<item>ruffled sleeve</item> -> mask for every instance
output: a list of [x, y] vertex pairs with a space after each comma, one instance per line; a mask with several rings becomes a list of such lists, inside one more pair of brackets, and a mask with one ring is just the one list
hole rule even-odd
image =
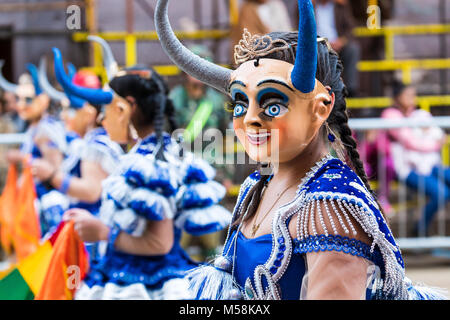
[[117, 166], [119, 162], [119, 158], [123, 155], [123, 151], [119, 145], [115, 142], [110, 139], [104, 129], [100, 128], [94, 130], [86, 135], [84, 139], [85, 143], [84, 147], [81, 152], [81, 159], [87, 161], [94, 162], [100, 164], [103, 170], [109, 174], [113, 172]]
[[231, 220], [231, 213], [218, 203], [224, 198], [226, 192], [225, 187], [212, 179], [215, 177], [215, 169], [210, 166], [207, 162], [201, 159], [195, 159], [188, 156], [180, 167], [179, 174], [183, 183], [176, 194], [177, 216], [175, 220], [175, 225], [189, 234], [197, 236], [214, 232], [221, 230], [228, 226]]
[[52, 233], [62, 220], [62, 217], [65, 211], [69, 209], [70, 201], [68, 197], [60, 192], [56, 190], [51, 190], [43, 195], [39, 200], [39, 214], [41, 229], [42, 234], [44, 239], [47, 235]]
[[103, 187], [102, 204], [100, 211], [100, 217], [109, 227], [117, 226], [121, 229], [129, 233], [137, 236], [142, 234], [147, 220], [156, 221], [173, 218], [175, 210], [174, 199], [175, 192], [178, 188], [176, 173], [167, 163], [153, 159], [151, 159], [146, 156], [138, 154], [131, 154], [123, 157], [120, 164], [116, 169], [115, 174], [110, 176], [102, 182]]
[[67, 145], [65, 128], [61, 122], [51, 117], [44, 117], [39, 123], [33, 136], [34, 140], [36, 140], [45, 137], [48, 141], [49, 146], [59, 150], [65, 154], [67, 151], [68, 145]]

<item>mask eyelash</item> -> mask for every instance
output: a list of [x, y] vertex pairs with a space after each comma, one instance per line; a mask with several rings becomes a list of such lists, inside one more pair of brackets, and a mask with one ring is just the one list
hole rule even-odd
[[246, 114], [247, 108], [246, 104], [240, 101], [233, 101], [231, 104], [230, 111], [233, 112], [233, 118], [238, 118]]
[[[268, 99], [268, 100], [264, 102], [261, 106], [261, 108], [265, 110], [261, 113], [265, 114], [265, 117], [276, 118], [283, 115], [289, 111], [288, 105], [282, 102], [278, 99]], [[278, 106], [279, 110], [278, 114], [270, 114], [269, 115], [270, 111], [269, 109], [274, 106]]]
[[228, 113], [232, 113], [234, 111], [235, 103], [236, 102], [226, 102], [224, 107], [225, 111], [230, 112]]

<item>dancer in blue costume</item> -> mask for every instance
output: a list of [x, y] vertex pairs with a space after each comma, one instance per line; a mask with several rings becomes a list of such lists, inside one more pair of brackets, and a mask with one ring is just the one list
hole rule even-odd
[[[67, 76], [64, 71], [61, 53], [55, 48], [55, 67], [56, 77], [65, 89], [64, 94], [70, 102], [69, 107], [62, 110], [61, 115], [66, 125], [66, 139], [68, 143], [68, 149], [67, 156], [59, 168], [55, 168], [52, 164], [46, 161], [35, 162], [34, 166], [38, 176], [46, 176], [50, 172], [57, 170], [49, 182], [55, 188], [67, 196], [70, 201], [69, 208], [83, 208], [96, 215], [99, 211], [102, 188], [101, 182], [114, 170], [123, 151], [121, 146], [110, 139], [105, 129], [97, 121], [102, 105], [92, 105], [88, 100], [81, 99], [74, 94], [61, 78]], [[98, 90], [101, 86], [99, 79], [94, 73], [87, 71], [77, 71], [70, 80], [78, 89], [89, 88]], [[43, 83], [46, 83], [45, 89], [50, 93], [55, 88], [50, 88], [45, 73], [46, 66], [45, 60], [41, 60], [40, 75]]]
[[[45, 160], [35, 161], [33, 167], [38, 177], [47, 176], [52, 172], [56, 171], [49, 183], [56, 189], [53, 193], [57, 192], [64, 197], [68, 203], [63, 212], [70, 208], [83, 208], [97, 216], [101, 203], [102, 181], [112, 172], [118, 163], [118, 159], [123, 153], [122, 147], [110, 139], [106, 131], [97, 121], [102, 105], [93, 105], [87, 100], [82, 99], [72, 93], [68, 87], [63, 85], [65, 92], [57, 92], [50, 84], [46, 75], [46, 61], [42, 58], [39, 70], [39, 75], [43, 89], [55, 100], [68, 107], [64, 107], [61, 116], [66, 125], [67, 155], [59, 168], [55, 168], [52, 164]], [[98, 89], [101, 85], [99, 79], [94, 73], [84, 70], [78, 72], [72, 67], [69, 76], [71, 82], [80, 89], [84, 88]], [[56, 78], [63, 84], [60, 79], [65, 76], [61, 53], [55, 49], [55, 68]], [[95, 263], [98, 257], [98, 249], [95, 244], [85, 243], [90, 254], [91, 264]]]
[[217, 66], [199, 58], [182, 46], [171, 30], [167, 14], [168, 0], [159, 0], [155, 13], [155, 21], [162, 46], [174, 62], [186, 72], [229, 95], [233, 100], [233, 122], [236, 134], [251, 158], [268, 166], [249, 176], [242, 184], [222, 255], [215, 260], [214, 265], [200, 267], [189, 274], [193, 294], [199, 299], [432, 299], [446, 298], [439, 290], [413, 284], [406, 278], [402, 256], [379, 205], [370, 189], [348, 123], [345, 99], [347, 91], [341, 78], [342, 64], [325, 39], [317, 38], [313, 7], [310, 0], [299, 0], [299, 33], [271, 33], [267, 35], [252, 35], [245, 31], [244, 37], [235, 48], [235, 58], [238, 68], [234, 71]]
[[[56, 114], [59, 107], [42, 89], [39, 81], [37, 68], [32, 64], [28, 64], [27, 67], [29, 74], [22, 75], [17, 85], [8, 82], [0, 74], [0, 84], [3, 89], [13, 92], [17, 95], [18, 101], [18, 112], [20, 117], [28, 122], [29, 126], [25, 134], [25, 139], [19, 150], [9, 150], [7, 157], [10, 163], [20, 163], [28, 156], [31, 163], [43, 159], [55, 167], [59, 167], [66, 156], [67, 148], [64, 125], [59, 119]], [[62, 195], [53, 189], [49, 182], [55, 172], [51, 171], [45, 176], [35, 179], [36, 191], [38, 202], [38, 209], [42, 237], [45, 237], [51, 228], [55, 227], [61, 220], [63, 211], [68, 208], [68, 202]]]
[[[137, 67], [120, 71], [109, 84], [110, 90], [89, 92], [97, 97], [101, 96], [110, 101], [105, 110], [105, 122], [109, 123], [106, 130], [116, 130], [115, 136], [120, 136], [117, 127], [126, 131], [127, 126], [120, 126], [119, 115], [127, 115], [140, 138], [127, 155], [123, 156], [115, 172], [104, 181], [102, 203], [98, 219], [85, 210], [73, 209], [66, 212], [66, 218], [74, 220], [76, 229], [84, 241], [100, 243], [106, 247], [99, 262], [91, 268], [82, 286], [76, 295], [76, 299], [190, 299], [185, 272], [199, 265], [192, 261], [179, 244], [182, 230], [197, 235], [219, 231], [229, 224], [232, 215], [218, 204], [225, 194], [225, 188], [213, 180], [216, 171], [205, 161], [193, 158], [192, 154], [183, 152], [169, 134], [163, 131], [165, 116], [174, 130], [173, 105], [167, 97], [168, 89], [161, 77], [152, 69]], [[128, 136], [125, 131], [121, 136]], [[113, 110], [121, 110], [120, 114]]]

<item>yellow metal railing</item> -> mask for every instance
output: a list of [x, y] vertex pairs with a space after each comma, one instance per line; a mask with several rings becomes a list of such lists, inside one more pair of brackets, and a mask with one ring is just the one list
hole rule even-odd
[[[146, 31], [130, 33], [123, 31], [117, 31], [115, 32], [101, 32], [96, 34], [107, 41], [115, 41], [124, 42], [125, 58], [125, 66], [131, 66], [137, 64], [137, 41], [157, 41], [158, 37], [156, 31]], [[220, 39], [225, 38], [229, 36], [229, 30], [200, 30], [193, 32], [176, 31], [175, 33], [179, 40]], [[103, 71], [101, 49], [99, 44], [95, 44], [93, 70], [99, 74], [104, 75], [105, 71]], [[163, 75], [168, 76], [178, 75], [181, 71], [174, 65], [170, 65], [166, 66], [157, 66], [156, 70]], [[76, 42], [86, 42], [89, 33], [85, 32], [77, 32], [72, 35], [72, 39]]]
[[[391, 97], [369, 97], [365, 98], [347, 98], [347, 107], [352, 109], [371, 108], [385, 108], [393, 105], [393, 101]], [[443, 106], [450, 105], [450, 95], [445, 95], [441, 96], [419, 96], [416, 98], [416, 102], [419, 107], [424, 110], [429, 111], [431, 107], [438, 106]]]
[[375, 29], [377, 28], [371, 29], [364, 27], [358, 27], [354, 29], [353, 34], [357, 37], [364, 37], [383, 36], [385, 39], [385, 60], [394, 60], [394, 37], [400, 35], [409, 35], [432, 34], [443, 34], [450, 33], [450, 24], [432, 24], [430, 25], [419, 25], [397, 26], [386, 26], [381, 28]]
[[368, 61], [360, 61], [357, 66], [359, 71], [381, 71], [402, 70], [402, 79], [403, 83], [407, 84], [411, 84], [411, 71], [414, 69], [450, 69], [450, 59], [409, 59], [407, 60], [390, 60]]
[[404, 35], [413, 35], [434, 34], [434, 35], [450, 33], [450, 24], [432, 24], [430, 25], [419, 25], [397, 26], [387, 26], [380, 28], [373, 28], [359, 27], [354, 29], [353, 34], [357, 37], [364, 37], [383, 36], [385, 44], [385, 59], [377, 61], [359, 61], [357, 70], [365, 72], [376, 71], [402, 70], [402, 81], [406, 84], [411, 83], [411, 71], [414, 69], [450, 69], [450, 59], [420, 59], [394, 60], [394, 40], [395, 36]]

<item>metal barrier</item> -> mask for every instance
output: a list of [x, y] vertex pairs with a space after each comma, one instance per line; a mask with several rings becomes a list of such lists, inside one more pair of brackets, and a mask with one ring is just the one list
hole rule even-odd
[[[450, 249], [450, 230], [448, 230], [447, 225], [450, 221], [450, 214], [449, 206], [443, 197], [439, 197], [439, 203], [441, 208], [435, 215], [432, 222], [433, 230], [433, 236], [426, 237], [423, 228], [419, 228], [419, 236], [411, 237], [411, 229], [422, 215], [423, 208], [428, 201], [423, 188], [419, 187], [419, 192], [413, 192], [406, 186], [405, 182], [400, 179], [390, 183], [390, 190], [389, 197], [395, 213], [389, 217], [392, 230], [396, 237], [397, 242], [402, 250], [427, 250]], [[357, 134], [361, 142], [363, 142], [367, 133], [372, 130], [386, 130], [395, 128], [410, 127], [427, 127], [436, 126], [445, 129], [450, 129], [450, 116], [443, 116], [425, 120], [421, 119], [412, 120], [410, 119], [402, 119], [390, 120], [378, 118], [352, 119], [349, 120], [349, 125]], [[382, 181], [372, 181], [371, 185], [376, 191], [384, 178], [386, 180], [386, 167], [383, 166], [382, 156], [378, 154], [378, 158], [377, 177]], [[447, 144], [442, 151], [442, 157], [443, 163], [448, 163], [450, 155], [450, 150], [449, 148], [450, 140], [448, 136]], [[366, 156], [362, 150], [360, 150], [361, 157], [365, 160]]]

